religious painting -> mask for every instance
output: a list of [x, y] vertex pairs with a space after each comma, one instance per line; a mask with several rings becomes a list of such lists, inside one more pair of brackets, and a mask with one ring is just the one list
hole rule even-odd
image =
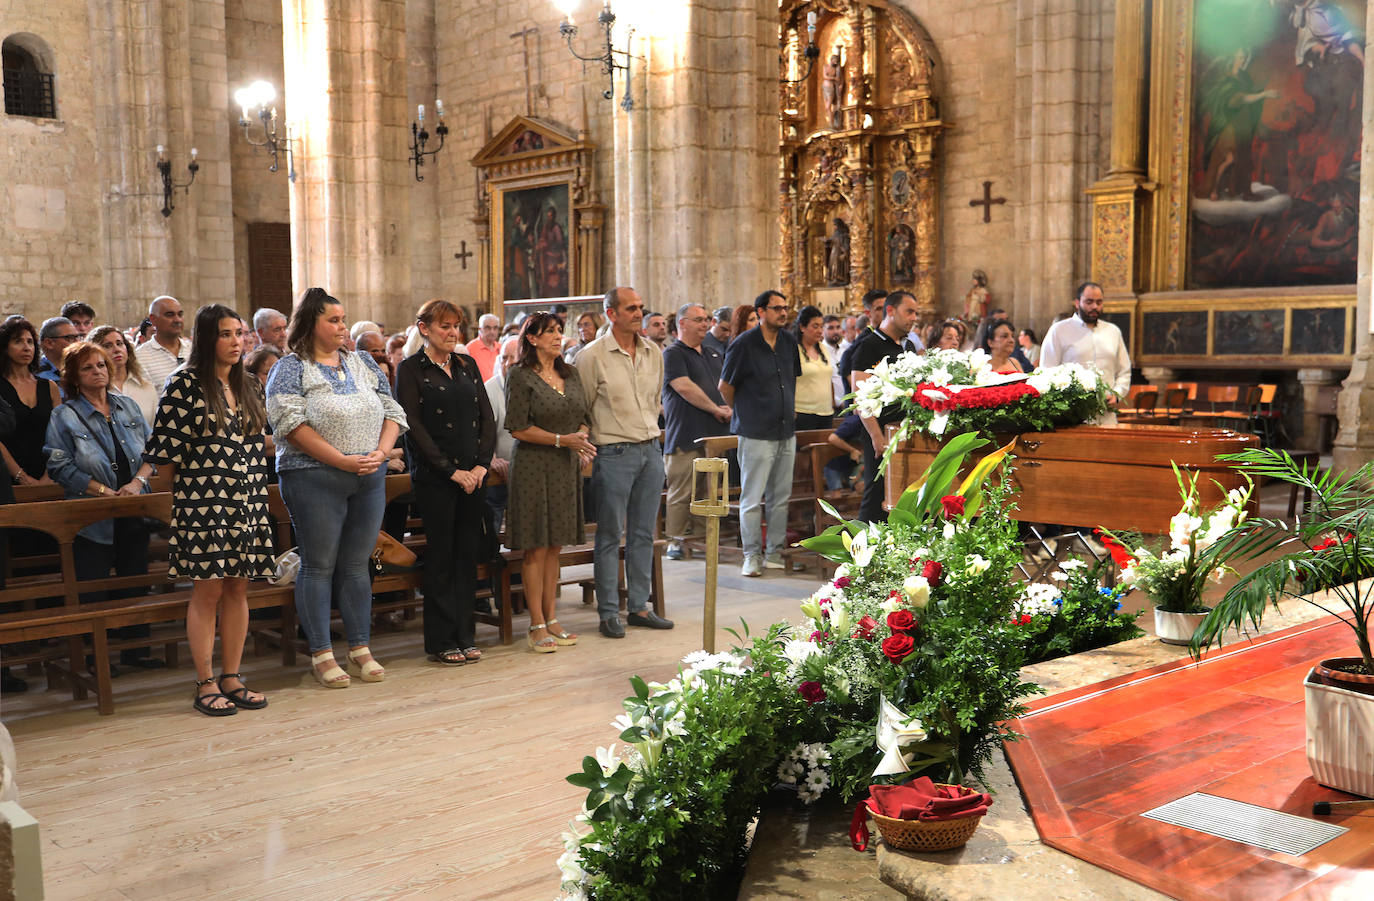
[[1346, 353], [1346, 309], [1342, 307], [1327, 307], [1323, 308], [1300, 308], [1292, 310], [1290, 350], [1291, 354], [1314, 355], [1340, 355]]
[[505, 301], [535, 298], [563, 297], [570, 294], [570, 263], [572, 252], [569, 225], [569, 184], [559, 184], [504, 190], [501, 197], [501, 218], [499, 234], [502, 245], [501, 299]]
[[1117, 326], [1120, 330], [1122, 334], [1124, 345], [1129, 348], [1131, 344], [1132, 322], [1132, 314], [1129, 312], [1104, 312], [1100, 315], [1100, 319], [1111, 323]]
[[1281, 355], [1284, 349], [1284, 311], [1280, 309], [1263, 310], [1236, 310], [1216, 311], [1214, 315], [1214, 328], [1213, 355]]
[[1178, 356], [1204, 356], [1207, 352], [1208, 315], [1206, 311], [1144, 312], [1142, 327], [1142, 352], [1147, 355]]
[[1189, 288], [1354, 284], [1355, 280], [1366, 0], [1197, 0], [1195, 7], [1191, 99]]

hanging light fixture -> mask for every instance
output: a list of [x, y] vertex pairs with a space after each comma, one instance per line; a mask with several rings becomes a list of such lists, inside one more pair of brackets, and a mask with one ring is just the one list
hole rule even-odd
[[[278, 119], [276, 107], [272, 105], [276, 97], [275, 87], [265, 80], [258, 80], [236, 91], [234, 95], [235, 102], [240, 106], [242, 113], [238, 122], [248, 143], [254, 146], [264, 147], [266, 152], [272, 156], [271, 172], [277, 172], [279, 167], [279, 156], [285, 154], [289, 180], [295, 181], [296, 175], [293, 164], [289, 126], [279, 131]], [[250, 116], [260, 119], [263, 135], [263, 140], [254, 140], [251, 131]]]
[[806, 17], [807, 25], [808, 43], [804, 50], [804, 55], [807, 60], [806, 71], [795, 79], [779, 78], [781, 84], [799, 84], [807, 81], [820, 54], [820, 50], [815, 42], [817, 14], [814, 10], [808, 12]]
[[[571, 21], [571, 13], [578, 0], [557, 0], [557, 4], [563, 13], [563, 19], [559, 27], [559, 33], [566, 40], [570, 53], [579, 60], [586, 62], [596, 62], [601, 64], [603, 74], [607, 75], [608, 87], [603, 93], [603, 99], [613, 99], [615, 75], [616, 70], [623, 69], [625, 73], [624, 92], [621, 107], [627, 112], [634, 110], [631, 94], [631, 57], [628, 46], [635, 29], [628, 29], [626, 49], [619, 49], [614, 46], [612, 29], [616, 20], [610, 0], [604, 0], [603, 7], [596, 21], [604, 34], [604, 51], [598, 56], [585, 56], [578, 53], [572, 44], [579, 30]], [[618, 62], [617, 57], [624, 57], [624, 63]]]

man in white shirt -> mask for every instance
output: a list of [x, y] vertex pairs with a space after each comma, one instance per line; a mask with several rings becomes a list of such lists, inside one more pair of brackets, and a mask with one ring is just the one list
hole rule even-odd
[[[510, 336], [500, 342], [492, 377], [484, 383], [493, 412], [497, 438], [489, 469], [490, 474], [508, 479], [511, 460], [513, 455], [514, 439], [504, 425], [506, 410], [506, 374], [516, 361], [520, 342], [519, 336]], [[499, 485], [490, 485], [487, 490], [487, 501], [496, 514], [496, 525], [499, 532], [504, 515], [508, 493], [508, 485], [504, 482]]]
[[136, 348], [135, 354], [150, 382], [161, 393], [168, 376], [189, 358], [191, 341], [183, 336], [184, 327], [184, 315], [182, 306], [177, 299], [168, 295], [163, 295], [154, 299], [150, 305], [148, 317], [153, 327], [152, 338]]
[[[1047, 368], [1065, 363], [1092, 364], [1100, 371], [1111, 392], [1107, 401], [1114, 407], [1118, 400], [1128, 395], [1131, 381], [1131, 362], [1120, 329], [1112, 323], [1100, 320], [1103, 303], [1103, 293], [1100, 286], [1092, 282], [1085, 282], [1079, 288], [1075, 302], [1075, 315], [1051, 326], [1042, 345], [1040, 367]], [[1109, 412], [1099, 424], [1116, 424], [1115, 412]]]
[[283, 354], [285, 350], [288, 320], [280, 311], [270, 308], [261, 308], [253, 314], [253, 326], [258, 338], [260, 345], [270, 345]]

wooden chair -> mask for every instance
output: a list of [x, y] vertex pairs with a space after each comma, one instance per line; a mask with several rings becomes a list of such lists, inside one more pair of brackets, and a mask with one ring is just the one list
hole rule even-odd
[[1159, 397], [1159, 390], [1143, 386], [1149, 390], [1134, 391], [1131, 399], [1132, 405], [1118, 410], [1118, 422], [1143, 422], [1154, 421], [1156, 417], [1156, 408]]
[[1192, 410], [1188, 407], [1189, 397], [1187, 389], [1182, 387], [1171, 387], [1166, 390], [1163, 414], [1170, 422], [1177, 423], [1183, 416], [1192, 414]]

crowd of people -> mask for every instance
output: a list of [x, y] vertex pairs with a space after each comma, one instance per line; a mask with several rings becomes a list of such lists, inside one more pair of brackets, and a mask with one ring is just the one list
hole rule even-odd
[[[194, 708], [213, 717], [268, 705], [238, 674], [248, 625], [247, 584], [277, 575], [267, 504], [267, 485], [277, 480], [297, 537], [294, 600], [316, 680], [327, 689], [383, 680], [387, 671], [371, 652], [372, 596], [369, 561], [382, 531], [401, 532], [410, 507], [386, 502], [385, 475], [409, 470], [426, 539], [423, 585], [424, 651], [436, 663], [457, 667], [481, 660], [474, 633], [478, 565], [504, 545], [523, 554], [521, 578], [529, 613], [528, 648], [543, 654], [576, 645], [580, 637], [559, 624], [555, 607], [561, 548], [584, 543], [586, 522], [596, 522], [594, 574], [600, 635], [623, 639], [627, 625], [662, 630], [674, 625], [648, 607], [661, 492], [669, 559], [685, 559], [705, 524], [689, 510], [702, 438], [737, 435], [743, 576], [782, 568], [798, 430], [831, 429], [828, 441], [843, 452], [824, 473], [831, 488], [862, 486], [861, 519], [882, 518], [883, 479], [874, 476], [896, 408], [874, 419], [841, 413], [847, 396], [881, 360], [931, 348], [984, 348], [997, 371], [1015, 372], [1068, 361], [1095, 363], [1124, 396], [1131, 369], [1118, 329], [1100, 320], [1101, 288], [1087, 282], [1078, 289], [1073, 317], [1053, 326], [1042, 344], [993, 309], [973, 333], [957, 318], [919, 329], [915, 297], [905, 291], [867, 293], [860, 316], [827, 315], [812, 305], [795, 311], [780, 291], [763, 291], [752, 303], [713, 310], [691, 302], [666, 315], [648, 311], [636, 290], [620, 286], [571, 321], [561, 304], [506, 325], [491, 313], [480, 316], [470, 341], [465, 311], [442, 298], [425, 302], [406, 331], [389, 335], [374, 321], [349, 321], [344, 303], [321, 288], [308, 289], [290, 314], [259, 309], [248, 323], [223, 304], [200, 307], [187, 338], [183, 305], [173, 296], [155, 298], [143, 323], [127, 330], [100, 324], [90, 305], [74, 300], [37, 327], [19, 315], [0, 323], [4, 376], [0, 381], [0, 454], [14, 485], [58, 484], [68, 498], [143, 494], [153, 473], [170, 471], [174, 512], [170, 525], [169, 574], [193, 584], [185, 627], [196, 671]], [[78, 579], [147, 573], [150, 530], [140, 517], [116, 517], [83, 529], [73, 548]], [[329, 627], [333, 607], [341, 612], [346, 666], [337, 660]], [[123, 666], [161, 666], [145, 647], [121, 651]], [[619, 579], [622, 541], [628, 616], [619, 617]], [[35, 553], [32, 537], [15, 536], [15, 553]], [[23, 690], [22, 680], [5, 670], [3, 691]], [[215, 676], [212, 657], [218, 627], [222, 674]], [[122, 638], [147, 637], [144, 625], [123, 630]], [[89, 591], [82, 601], [118, 596]], [[14, 500], [7, 480], [0, 502]]]

